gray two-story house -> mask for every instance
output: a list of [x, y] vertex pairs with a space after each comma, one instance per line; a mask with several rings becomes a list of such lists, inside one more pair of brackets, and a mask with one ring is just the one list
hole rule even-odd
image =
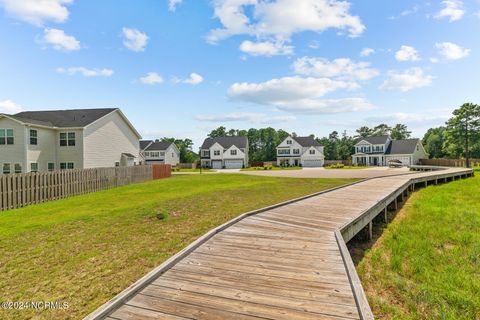
[[352, 159], [353, 165], [368, 166], [387, 166], [391, 160], [399, 162], [403, 165], [406, 166], [418, 164], [420, 159], [429, 158], [422, 144], [420, 139], [415, 139], [393, 140], [388, 134], [383, 136], [374, 136], [360, 139], [360, 141], [355, 144], [355, 154], [352, 155]]
[[168, 164], [174, 166], [178, 165], [180, 162], [180, 151], [176, 145], [172, 142], [163, 141], [155, 140], [140, 140], [140, 154], [142, 158], [142, 163], [151, 164]]
[[249, 146], [247, 137], [232, 136], [234, 137], [226, 136], [228, 137], [206, 138], [200, 149], [201, 164], [203, 168], [222, 169], [239, 169], [247, 167], [249, 162], [248, 153]]
[[140, 135], [123, 113], [117, 108], [107, 109], [85, 109], [41, 111], [30, 111], [22, 112], [12, 115], [0, 113], [0, 174], [58, 170], [59, 169], [68, 169], [125, 166], [138, 165]]

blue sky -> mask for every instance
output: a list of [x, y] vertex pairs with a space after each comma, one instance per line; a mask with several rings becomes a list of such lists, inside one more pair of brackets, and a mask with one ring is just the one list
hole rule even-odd
[[420, 138], [429, 127], [442, 125], [452, 110], [465, 102], [479, 102], [478, 75], [480, 68], [480, 1], [406, 1], [248, 0], [144, 0], [140, 1], [96, 0], [0, 0], [0, 75], [0, 112], [11, 113], [24, 110], [112, 107], [120, 107], [145, 138], [168, 136], [193, 139], [198, 145], [212, 128], [222, 125], [230, 128], [273, 127], [304, 134], [323, 136], [334, 130], [351, 134], [362, 125], [405, 123]]

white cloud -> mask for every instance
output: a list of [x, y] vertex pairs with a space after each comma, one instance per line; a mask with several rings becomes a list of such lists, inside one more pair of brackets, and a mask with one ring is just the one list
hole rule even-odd
[[457, 20], [463, 19], [462, 18], [465, 13], [463, 6], [463, 2], [459, 0], [446, 0], [441, 2], [443, 7], [441, 11], [437, 13], [434, 17], [437, 19], [448, 18], [450, 22], [459, 21]]
[[0, 5], [3, 6], [6, 12], [17, 19], [30, 23], [36, 26], [42, 26], [45, 22], [50, 21], [58, 23], [65, 22], [69, 16], [69, 12], [65, 5], [73, 4], [73, 0], [0, 0]]
[[471, 50], [469, 49], [464, 48], [456, 44], [449, 42], [443, 42], [441, 43], [436, 43], [435, 46], [439, 51], [439, 54], [444, 58], [448, 60], [457, 60], [466, 57], [470, 54]]
[[227, 94], [231, 99], [265, 105], [275, 106], [277, 109], [292, 112], [317, 113], [324, 113], [347, 112], [373, 109], [373, 106], [362, 98], [354, 98], [335, 100], [323, 100], [319, 98], [331, 92], [341, 89], [354, 89], [357, 87], [355, 83], [344, 81], [339, 81], [326, 78], [314, 78], [310, 77], [306, 78], [296, 76], [270, 80], [262, 83], [236, 83], [231, 86]]
[[365, 57], [371, 56], [370, 55], [375, 53], [375, 50], [371, 48], [365, 48], [360, 52], [360, 56]]
[[144, 33], [136, 29], [128, 28], [124, 27], [122, 30], [123, 35], [124, 39], [123, 43], [126, 48], [130, 50], [135, 52], [139, 52], [144, 51], [149, 39], [149, 37]]
[[174, 12], [175, 11], [177, 6], [179, 5], [184, 1], [182, 0], [168, 0], [168, 4], [169, 10], [170, 11]]
[[90, 69], [83, 67], [71, 67], [69, 68], [58, 68], [55, 70], [59, 73], [70, 75], [74, 75], [79, 74], [83, 75], [85, 77], [110, 77], [113, 75], [114, 71], [110, 69], [102, 68], [104, 69]]
[[11, 100], [3, 100], [5, 101], [0, 101], [0, 113], [10, 114], [14, 114], [22, 111], [22, 107], [16, 103]]
[[430, 62], [434, 64], [439, 63], [439, 59], [434, 57], [432, 57], [431, 59], [430, 57]]
[[284, 44], [284, 43], [280, 41], [274, 42], [267, 41], [263, 42], [253, 42], [248, 40], [242, 42], [240, 46], [240, 50], [245, 53], [255, 56], [266, 56], [268, 57], [278, 55], [289, 55], [293, 54], [293, 46], [288, 46]]
[[420, 60], [420, 57], [418, 51], [413, 47], [405, 45], [402, 45], [400, 49], [396, 52], [395, 56], [396, 60], [401, 61], [416, 61]]
[[293, 65], [294, 71], [298, 74], [317, 77], [337, 77], [341, 79], [351, 80], [354, 81], [359, 80], [363, 81], [371, 79], [378, 76], [379, 72], [371, 67], [370, 69], [370, 64], [366, 62], [354, 62], [347, 58], [341, 58], [330, 61], [323, 58], [318, 58], [304, 57], [296, 60]]
[[70, 51], [81, 50], [81, 45], [79, 41], [74, 37], [66, 34], [63, 30], [57, 29], [44, 29], [43, 42], [52, 46], [55, 50]]
[[[238, 35], [250, 35], [262, 39], [288, 40], [292, 34], [305, 31], [321, 32], [331, 28], [346, 30], [351, 37], [360, 36], [365, 29], [359, 17], [350, 14], [350, 3], [345, 1], [329, 0], [299, 0], [295, 1], [287, 0], [268, 1], [264, 0], [214, 0], [214, 16], [220, 20], [223, 27], [211, 31], [207, 39], [211, 44], [231, 36]], [[247, 11], [253, 13], [248, 15]]]
[[207, 122], [240, 122], [263, 123], [261, 124], [270, 123], [276, 123], [287, 122], [295, 120], [297, 118], [294, 116], [269, 116], [265, 114], [261, 113], [247, 112], [235, 112], [231, 113], [217, 115], [200, 115], [195, 117], [197, 120]]
[[399, 90], [403, 92], [406, 92], [416, 88], [419, 88], [431, 85], [433, 77], [429, 75], [425, 75], [421, 68], [412, 68], [403, 72], [389, 71], [389, 78], [381, 85], [380, 89], [385, 90]]
[[196, 73], [191, 73], [189, 78], [185, 80], [181, 81], [184, 83], [193, 85], [197, 85], [203, 82], [204, 80], [204, 78], [200, 75]]
[[164, 80], [158, 73], [154, 72], [150, 72], [145, 75], [145, 76], [140, 78], [139, 81], [144, 84], [152, 85], [156, 84], [160, 84], [164, 82]]

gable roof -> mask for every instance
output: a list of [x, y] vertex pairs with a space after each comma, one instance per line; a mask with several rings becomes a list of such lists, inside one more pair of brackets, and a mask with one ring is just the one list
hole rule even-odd
[[152, 151], [159, 151], [166, 150], [173, 144], [172, 142], [168, 142], [164, 141], [166, 142], [154, 142], [149, 145], [148, 146], [145, 150]]
[[371, 144], [385, 144], [390, 137], [389, 135], [384, 135], [382, 136], [373, 136], [360, 139], [360, 141], [365, 141]]
[[292, 139], [293, 139], [303, 147], [322, 146], [321, 144], [312, 137], [310, 136], [306, 136], [308, 137], [292, 137]]
[[219, 143], [223, 148], [227, 149], [234, 145], [239, 148], [246, 148], [248, 143], [248, 139], [247, 137], [239, 136], [233, 136], [229, 137], [206, 138], [201, 147], [201, 149], [208, 149], [216, 143]]
[[106, 115], [116, 110], [120, 110], [117, 108], [103, 108], [99, 109], [83, 109], [61, 110], [39, 111], [27, 111], [8, 116], [25, 123], [54, 127], [64, 128], [73, 127], [84, 127], [92, 123]]
[[387, 149], [385, 153], [386, 154], [410, 154], [414, 153], [419, 139], [407, 139], [403, 140], [392, 140]]

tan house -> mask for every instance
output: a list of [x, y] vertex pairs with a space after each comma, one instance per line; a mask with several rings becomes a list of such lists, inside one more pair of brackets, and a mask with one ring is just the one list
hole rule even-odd
[[122, 166], [131, 166], [138, 163], [139, 153], [139, 141], [141, 136], [121, 111], [117, 107], [108, 109], [86, 109], [21, 112], [13, 115], [0, 114], [0, 173], [16, 173], [38, 171], [50, 171], [61, 169], [88, 168]]

